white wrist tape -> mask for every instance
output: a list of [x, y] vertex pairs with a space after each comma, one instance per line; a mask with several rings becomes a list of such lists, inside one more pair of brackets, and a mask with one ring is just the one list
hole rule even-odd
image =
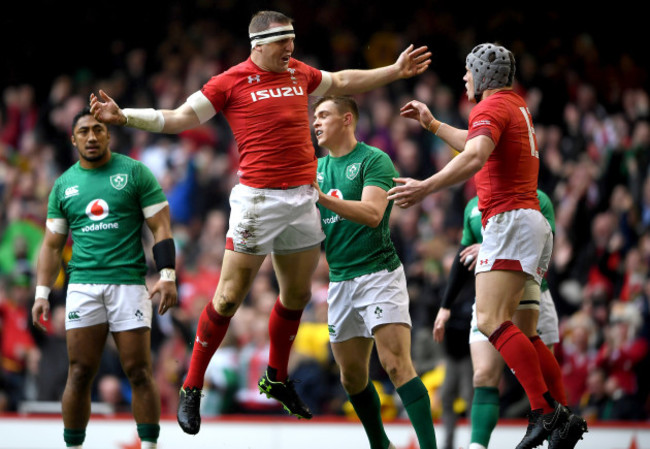
[[163, 268], [160, 272], [160, 280], [165, 281], [175, 282], [176, 280], [176, 273], [174, 269], [168, 268]]
[[49, 299], [49, 295], [51, 291], [49, 287], [41, 285], [37, 285], [35, 289], [35, 299], [37, 299], [41, 298], [47, 300]]
[[121, 110], [126, 117], [126, 126], [153, 132], [162, 132], [165, 122], [164, 117], [161, 111], [152, 108], [142, 109], [135, 109], [128, 108]]

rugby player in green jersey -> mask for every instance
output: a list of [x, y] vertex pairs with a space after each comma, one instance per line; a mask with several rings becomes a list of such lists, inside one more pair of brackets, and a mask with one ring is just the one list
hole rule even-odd
[[367, 434], [371, 449], [395, 448], [385, 433], [381, 417], [379, 397], [369, 377], [369, 363], [374, 340], [381, 363], [396, 388], [415, 430], [421, 449], [437, 448], [428, 391], [416, 373], [411, 358], [411, 320], [409, 314], [409, 300], [403, 267], [390, 238], [389, 221], [392, 204], [387, 198], [387, 191], [394, 186], [395, 168], [389, 156], [379, 149], [357, 141], [354, 135], [359, 114], [356, 103], [350, 97], [324, 97], [315, 102], [314, 129], [318, 144], [329, 151], [328, 155], [318, 160], [317, 180], [313, 183], [319, 193], [318, 205], [326, 238], [325, 251], [330, 270], [330, 283], [328, 291], [328, 324], [333, 355], [340, 368], [342, 384]]
[[[66, 300], [66, 336], [69, 364], [68, 376], [62, 399], [63, 435], [67, 447], [82, 448], [90, 415], [91, 386], [99, 367], [102, 352], [110, 331], [120, 354], [121, 364], [132, 388], [132, 410], [143, 449], [155, 449], [159, 435], [160, 405], [159, 393], [152, 375], [151, 346], [150, 337], [153, 295], [160, 294], [158, 313], [163, 314], [177, 303], [177, 292], [175, 280], [175, 252], [167, 200], [159, 184], [149, 169], [140, 162], [109, 150], [110, 134], [107, 126], [94, 118], [88, 107], [73, 118], [71, 142], [79, 153], [79, 160], [56, 180], [49, 197], [46, 230], [37, 265], [37, 284], [32, 316], [35, 325], [45, 331], [41, 318], [47, 320], [49, 312], [48, 296], [60, 269], [62, 250], [70, 233], [73, 241], [72, 256], [67, 268], [69, 279]], [[153, 254], [160, 278], [149, 293], [145, 284], [146, 264], [141, 234], [143, 222], [151, 231], [154, 239]]]

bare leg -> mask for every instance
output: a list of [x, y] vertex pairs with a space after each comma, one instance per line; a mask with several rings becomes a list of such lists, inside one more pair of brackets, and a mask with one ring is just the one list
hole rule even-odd
[[98, 370], [108, 331], [108, 324], [101, 324], [95, 326], [66, 330], [66, 338], [69, 361], [69, 368], [67, 380], [62, 399], [62, 412], [65, 429], [85, 429], [90, 418], [91, 396], [91, 385]]
[[286, 309], [295, 310], [303, 310], [311, 298], [311, 282], [312, 276], [318, 264], [320, 256], [320, 245], [308, 250], [296, 253], [283, 255], [273, 254], [273, 263], [280, 290], [280, 300]]
[[149, 328], [142, 328], [113, 334], [120, 356], [122, 367], [132, 387], [132, 410], [136, 423], [157, 424], [160, 420], [160, 399], [158, 389], [152, 374], [152, 366], [150, 349], [151, 343]]

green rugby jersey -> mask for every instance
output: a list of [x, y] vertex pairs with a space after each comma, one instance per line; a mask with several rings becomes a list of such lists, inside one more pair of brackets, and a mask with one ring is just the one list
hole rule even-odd
[[[326, 257], [329, 265], [331, 282], [339, 282], [386, 269], [391, 271], [400, 266], [400, 262], [390, 237], [389, 218], [393, 203], [392, 200], [387, 206], [382, 220], [378, 227], [373, 228], [346, 220], [319, 204], [323, 229], [326, 235], [325, 245]], [[398, 174], [389, 156], [378, 148], [359, 142], [352, 152], [342, 157], [326, 156], [318, 159], [317, 178], [322, 191], [327, 194], [346, 200], [360, 200], [364, 186], [377, 186], [387, 191], [395, 185], [393, 180]]]
[[66, 219], [73, 242], [72, 256], [67, 268], [71, 283], [106, 284], [145, 284], [144, 277], [147, 268], [142, 243], [143, 208], [166, 201], [166, 197], [154, 176], [144, 164], [121, 154], [113, 153], [109, 162], [99, 168], [83, 169], [78, 161], [57, 179], [49, 196], [47, 217]]
[[[461, 241], [461, 245], [468, 246], [478, 243], [482, 243], [483, 238], [482, 233], [481, 213], [478, 209], [478, 196], [474, 196], [467, 204], [464, 210], [464, 215], [463, 222], [464, 226]], [[554, 209], [551, 200], [543, 191], [537, 190], [538, 197], [540, 204], [540, 210], [549, 223], [553, 234], [555, 231], [555, 218]], [[540, 290], [544, 291], [548, 290], [547, 280], [543, 277]]]

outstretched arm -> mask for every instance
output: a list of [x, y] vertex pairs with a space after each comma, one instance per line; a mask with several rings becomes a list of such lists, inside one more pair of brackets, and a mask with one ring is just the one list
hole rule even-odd
[[174, 134], [196, 127], [201, 123], [195, 110], [187, 102], [174, 110], [136, 109], [121, 109], [113, 99], [102, 90], [99, 90], [99, 99], [93, 92], [90, 97], [91, 112], [97, 120], [107, 124], [131, 127], [147, 131]]
[[388, 200], [394, 200], [396, 205], [403, 208], [412, 206], [423, 200], [427, 195], [467, 180], [481, 169], [494, 149], [494, 142], [487, 136], [480, 135], [468, 141], [463, 152], [454, 158], [439, 172], [422, 181], [409, 178], [398, 178], [394, 180], [400, 185], [388, 190]]
[[451, 147], [457, 151], [463, 152], [467, 138], [468, 131], [454, 127], [445, 123], [440, 122], [435, 118], [426, 105], [418, 101], [414, 100], [404, 105], [400, 110], [401, 116], [415, 120], [419, 122], [423, 128], [433, 133], [440, 138]]
[[431, 61], [430, 59], [431, 53], [425, 45], [415, 49], [412, 43], [408, 48], [401, 53], [395, 63], [391, 65], [379, 68], [366, 70], [356, 70], [352, 69], [335, 72], [331, 74], [332, 78], [332, 84], [326, 93], [328, 95], [346, 95], [360, 93], [368, 91], [395, 81], [399, 79], [407, 78], [421, 74], [427, 69]]

